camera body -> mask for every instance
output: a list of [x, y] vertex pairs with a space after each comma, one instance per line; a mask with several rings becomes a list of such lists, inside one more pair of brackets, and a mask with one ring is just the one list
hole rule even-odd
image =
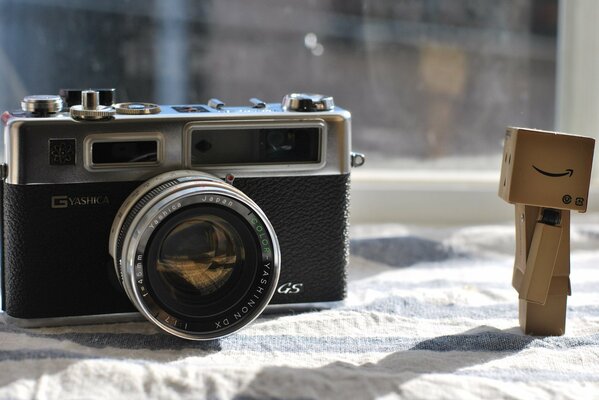
[[[212, 191], [203, 192], [202, 198], [225, 203], [234, 197], [252, 209], [259, 208], [272, 243], [274, 262], [280, 257], [280, 268], [268, 283], [269, 304], [295, 304], [339, 301], [345, 296], [348, 254], [349, 175], [352, 164], [361, 164], [363, 157], [351, 152], [350, 113], [332, 104], [332, 98], [299, 94], [287, 95], [282, 103], [267, 104], [254, 99], [251, 107], [228, 107], [215, 99], [206, 104], [158, 105], [145, 103], [99, 104], [99, 91], [83, 91], [82, 105], [70, 104], [64, 98], [61, 106], [55, 96], [31, 96], [22, 102], [23, 112], [4, 112], [5, 163], [2, 191], [2, 306], [10, 321], [25, 326], [40, 326], [82, 322], [112, 321], [140, 310], [131, 300], [145, 294], [131, 294], [123, 283], [123, 274], [142, 275], [141, 263], [125, 266], [125, 255], [115, 254], [127, 234], [118, 235], [134, 219], [130, 214], [144, 205], [142, 195], [156, 192], [156, 186], [147, 183], [157, 176], [168, 176], [155, 184], [168, 187], [173, 177], [181, 187], [194, 180], [181, 171], [204, 173]], [[251, 232], [243, 256], [249, 257], [247, 247], [262, 240], [252, 222], [242, 222]], [[231, 324], [233, 313], [242, 313], [238, 308], [212, 325]], [[176, 321], [171, 327], [184, 333], [182, 318], [169, 316]], [[214, 328], [204, 339], [231, 333]], [[164, 209], [146, 219], [171, 218]], [[227, 186], [239, 194], [226, 197]], [[134, 240], [140, 232], [132, 232], [129, 239]], [[128, 282], [136, 284], [134, 275]]]

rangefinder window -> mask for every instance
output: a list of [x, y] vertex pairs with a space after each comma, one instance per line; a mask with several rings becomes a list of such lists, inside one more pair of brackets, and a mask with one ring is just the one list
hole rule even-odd
[[152, 141], [122, 141], [96, 142], [92, 144], [92, 163], [95, 165], [105, 165], [147, 163], [158, 163], [158, 141], [150, 140]]
[[293, 128], [278, 127], [274, 128], [213, 129], [196, 129], [191, 132], [191, 162], [193, 167], [223, 164], [281, 164], [314, 163], [320, 162], [322, 128], [316, 127], [299, 127]]

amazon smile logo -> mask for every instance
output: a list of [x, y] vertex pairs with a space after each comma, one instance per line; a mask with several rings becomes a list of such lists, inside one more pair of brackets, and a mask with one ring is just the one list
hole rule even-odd
[[574, 170], [572, 169], [566, 169], [565, 172], [554, 173], [545, 171], [533, 165], [532, 167], [538, 172], [546, 176], [551, 177], [561, 177], [569, 175], [569, 177], [572, 177]]

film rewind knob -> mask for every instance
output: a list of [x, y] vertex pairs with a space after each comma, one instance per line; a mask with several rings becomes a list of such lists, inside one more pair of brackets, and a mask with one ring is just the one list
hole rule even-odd
[[310, 112], [327, 111], [334, 109], [334, 102], [333, 97], [317, 94], [297, 93], [293, 93], [284, 96], [282, 103], [282, 107], [284, 111]]
[[63, 103], [62, 99], [58, 96], [54, 95], [31, 95], [24, 98], [21, 103], [21, 107], [23, 111], [41, 115], [48, 114], [53, 114], [57, 113], [61, 111], [63, 107]]

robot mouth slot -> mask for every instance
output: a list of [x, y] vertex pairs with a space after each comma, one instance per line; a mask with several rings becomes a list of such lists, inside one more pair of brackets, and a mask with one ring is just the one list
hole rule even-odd
[[546, 176], [553, 177], [562, 177], [568, 175], [570, 176], [568, 177], [572, 177], [574, 170], [572, 169], [566, 169], [565, 172], [559, 173], [553, 173], [542, 170], [539, 168], [533, 165], [532, 167], [538, 172]]

